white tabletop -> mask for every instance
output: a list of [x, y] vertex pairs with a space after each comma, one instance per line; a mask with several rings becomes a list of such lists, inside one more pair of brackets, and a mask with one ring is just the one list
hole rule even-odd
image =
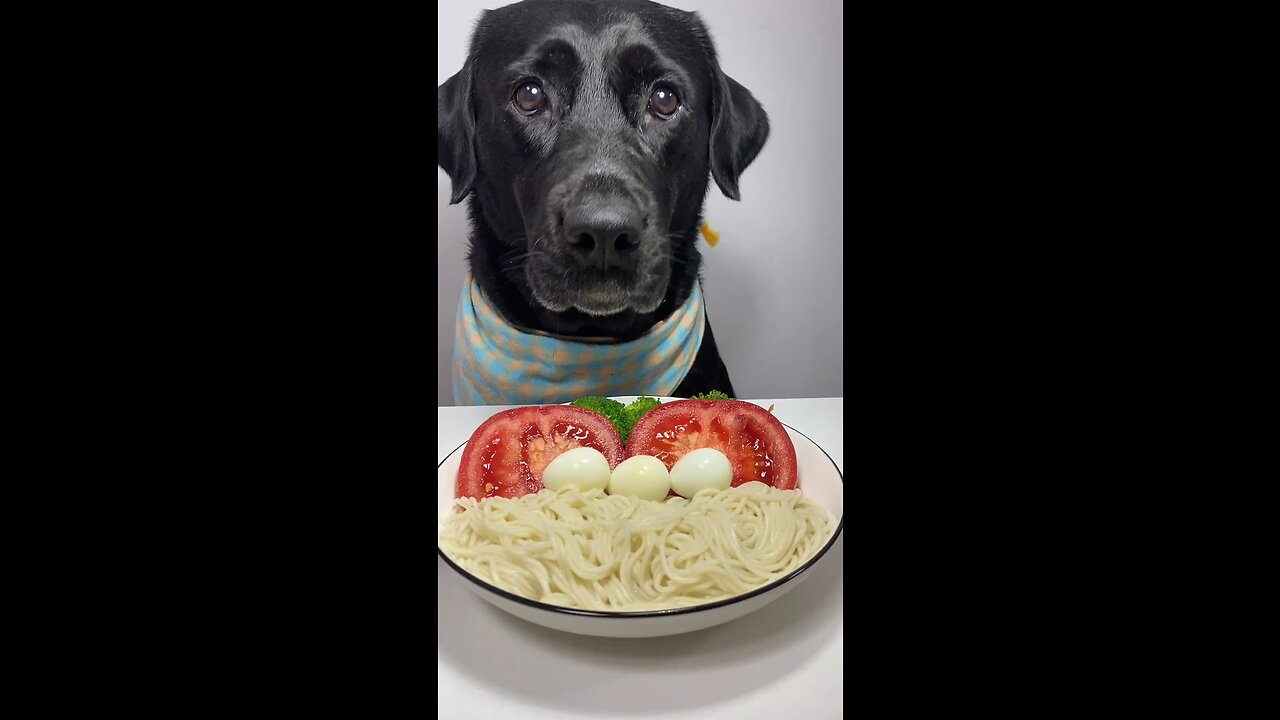
[[[508, 719], [536, 718], [760, 718], [770, 720], [802, 720], [843, 717], [843, 534], [803, 583], [765, 608], [729, 623], [690, 634], [653, 639], [616, 639], [579, 636], [547, 629], [513, 617], [472, 594], [452, 570], [438, 558], [438, 717]], [[825, 449], [843, 473], [843, 398], [752, 400], [765, 407], [773, 403], [775, 416]], [[438, 407], [438, 463], [462, 443], [480, 423], [506, 406]]]

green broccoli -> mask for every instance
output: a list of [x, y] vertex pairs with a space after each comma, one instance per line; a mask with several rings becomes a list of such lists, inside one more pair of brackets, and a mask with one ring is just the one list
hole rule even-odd
[[574, 400], [570, 405], [581, 407], [598, 413], [609, 419], [616, 427], [623, 414], [624, 405], [617, 401], [605, 397], [589, 396]]
[[605, 397], [589, 396], [575, 400], [570, 404], [594, 411], [606, 417], [616, 427], [623, 445], [627, 443], [631, 430], [642, 415], [662, 404], [657, 399], [650, 397], [641, 397], [626, 406], [619, 402]]
[[694, 395], [689, 399], [702, 400], [730, 400], [735, 399], [728, 396], [724, 393], [716, 390], [713, 390], [707, 393]]
[[651, 397], [639, 397], [623, 409], [621, 422], [615, 422], [624, 444], [627, 443], [631, 430], [641, 417], [651, 410], [661, 405], [661, 401]]

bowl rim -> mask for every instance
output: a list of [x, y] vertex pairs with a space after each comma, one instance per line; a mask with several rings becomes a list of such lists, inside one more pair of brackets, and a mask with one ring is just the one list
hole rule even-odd
[[[601, 611], [567, 607], [546, 603], [521, 596], [493, 585], [475, 576], [462, 568], [449, 558], [438, 545], [438, 555], [458, 574], [483, 589], [505, 599], [538, 610], [588, 618], [613, 619], [626, 619], [668, 617], [697, 613], [728, 606], [762, 595], [800, 576], [825, 556], [843, 532], [844, 518], [843, 512], [835, 530], [824, 546], [809, 560], [786, 575], [758, 588], [745, 593], [709, 603], [661, 610], [637, 611]], [[785, 427], [803, 437], [824, 454], [843, 483], [843, 473], [826, 451], [805, 434], [783, 422]], [[466, 444], [465, 440], [437, 464], [438, 468]]]

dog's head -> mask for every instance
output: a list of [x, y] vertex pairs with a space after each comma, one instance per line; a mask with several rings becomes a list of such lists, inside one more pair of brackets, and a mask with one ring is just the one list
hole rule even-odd
[[[672, 275], [673, 258], [697, 253], [692, 249], [710, 174], [727, 197], [739, 199], [738, 176], [761, 150], [769, 130], [765, 113], [751, 93], [721, 70], [710, 37], [697, 15], [638, 0], [611, 3], [529, 0], [484, 14], [478, 23], [464, 68], [438, 88], [438, 163], [453, 180], [452, 204], [474, 192], [473, 211], [506, 246], [506, 257], [518, 259], [531, 301], [551, 312], [580, 312], [589, 316], [653, 312], [662, 302]], [[689, 244], [683, 255], [674, 245]]]

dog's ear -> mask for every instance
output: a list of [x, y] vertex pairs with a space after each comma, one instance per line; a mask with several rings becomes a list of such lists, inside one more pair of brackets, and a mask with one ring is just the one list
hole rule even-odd
[[766, 141], [769, 133], [769, 122], [763, 107], [747, 89], [722, 71], [711, 37], [698, 13], [677, 11], [702, 47], [711, 75], [711, 126], [709, 142], [709, 153], [712, 176], [724, 194], [731, 199], [740, 200], [738, 177], [756, 157]]
[[461, 201], [471, 192], [476, 178], [476, 161], [475, 144], [476, 122], [473, 104], [472, 80], [474, 63], [469, 59], [461, 70], [438, 88], [438, 164], [450, 177], [452, 184], [451, 206]]
[[712, 124], [710, 136], [710, 150], [711, 172], [717, 184], [725, 195], [734, 200], [739, 200], [738, 177], [759, 154], [769, 134], [768, 118], [762, 106], [746, 88], [720, 70], [718, 62], [713, 62]]

